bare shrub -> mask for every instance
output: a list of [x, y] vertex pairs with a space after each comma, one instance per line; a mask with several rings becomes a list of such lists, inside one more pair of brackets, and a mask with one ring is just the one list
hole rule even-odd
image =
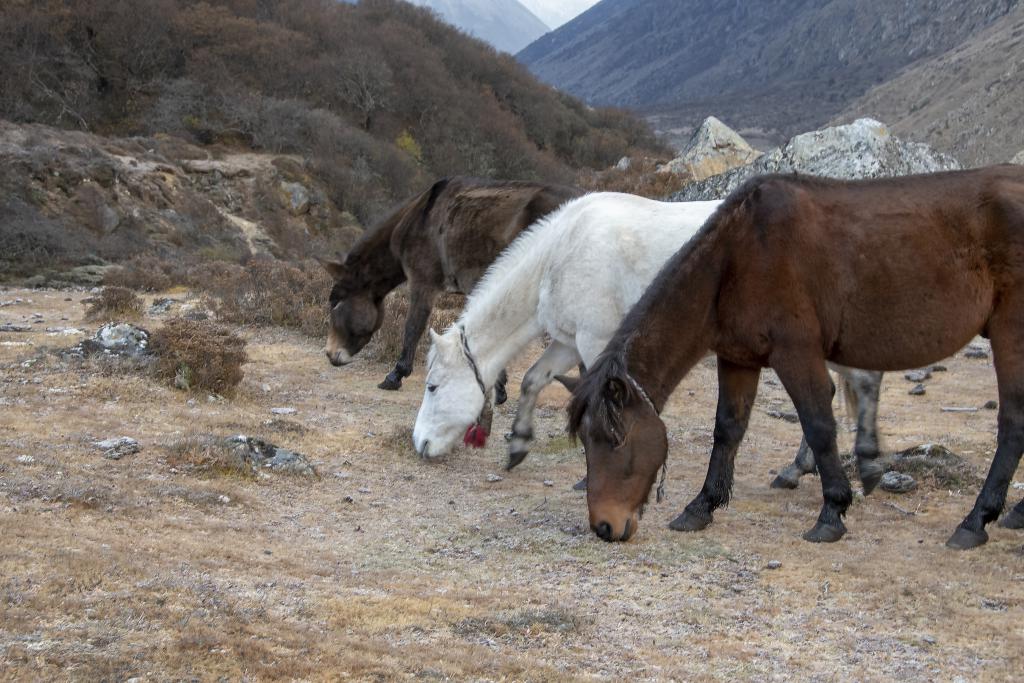
[[208, 476], [235, 476], [248, 479], [255, 478], [255, 471], [242, 455], [240, 449], [233, 448], [222, 439], [218, 439], [208, 436], [192, 436], [176, 442], [167, 447], [166, 460], [169, 466], [177, 469]]
[[243, 266], [221, 263], [204, 264], [190, 272], [191, 286], [207, 294], [211, 308], [221, 320], [246, 325], [287, 327], [299, 330], [310, 336], [319, 337], [326, 334], [328, 314], [328, 300], [333, 281], [320, 265], [311, 261], [296, 264], [271, 260], [254, 260]]
[[208, 321], [196, 321], [173, 317], [151, 335], [150, 348], [156, 359], [154, 370], [157, 377], [179, 389], [208, 391], [231, 397], [244, 376], [242, 365], [246, 362], [245, 341], [228, 330]]
[[[405, 321], [409, 308], [408, 288], [404, 285], [387, 296], [385, 301], [384, 322], [375, 337], [374, 343], [367, 349], [366, 356], [372, 360], [383, 362], [393, 362], [402, 351]], [[438, 297], [432, 310], [429, 327], [439, 332], [447, 329], [455, 323], [462, 311], [465, 301], [464, 294], [446, 293]], [[417, 349], [417, 355], [422, 357], [429, 347], [429, 335], [424, 334]]]
[[136, 320], [142, 316], [143, 302], [134, 292], [127, 288], [115, 286], [105, 286], [98, 295], [83, 301], [87, 306], [85, 313], [86, 320], [93, 321]]
[[150, 256], [139, 256], [125, 263], [120, 267], [108, 271], [104, 278], [104, 285], [121, 287], [143, 292], [157, 292], [164, 291], [175, 285], [184, 283], [186, 275], [184, 268], [178, 264]]
[[589, 191], [620, 192], [661, 200], [685, 187], [690, 181], [689, 176], [673, 173], [658, 173], [656, 170], [660, 162], [653, 159], [646, 158], [632, 160], [626, 169], [615, 167], [601, 172], [585, 171], [578, 174], [577, 183], [580, 187]]

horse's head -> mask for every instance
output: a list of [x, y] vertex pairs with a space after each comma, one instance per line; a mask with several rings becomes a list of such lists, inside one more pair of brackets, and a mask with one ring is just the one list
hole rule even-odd
[[476, 421], [485, 405], [485, 396], [464, 347], [462, 331], [455, 326], [442, 335], [430, 330], [432, 344], [428, 357], [428, 368], [423, 399], [414, 428], [413, 437], [415, 449], [422, 457], [431, 458], [443, 455], [450, 451]]
[[330, 324], [325, 352], [332, 365], [341, 366], [351, 362], [353, 358], [369, 341], [382, 324], [384, 319], [384, 298], [376, 295], [364, 285], [357, 284], [350, 265], [346, 262], [320, 260], [323, 266], [335, 280], [330, 295]]
[[608, 541], [626, 541], [635, 533], [652, 487], [666, 459], [668, 446], [666, 429], [649, 398], [628, 372], [620, 356], [605, 353], [578, 383], [559, 378], [574, 393], [568, 409], [570, 433], [584, 444], [587, 464], [587, 498], [591, 528], [602, 539]]

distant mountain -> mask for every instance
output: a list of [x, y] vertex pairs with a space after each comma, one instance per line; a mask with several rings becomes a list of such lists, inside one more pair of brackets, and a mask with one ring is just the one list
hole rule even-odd
[[484, 41], [503, 51], [514, 54], [551, 30], [548, 26], [517, 0], [409, 0], [414, 4], [431, 8], [447, 22]]
[[520, 0], [528, 9], [552, 29], [558, 28], [596, 4], [597, 0]]
[[924, 141], [970, 165], [1008, 161], [1024, 148], [1024, 4], [947, 53], [917, 62], [847, 106], [836, 122], [845, 122], [861, 115], [869, 115], [887, 122], [897, 134]]
[[941, 55], [999, 20], [1018, 5], [1018, 0], [916, 0], [910, 3], [887, 0], [775, 0], [771, 2], [744, 2], [740, 0], [604, 0], [568, 24], [544, 36], [519, 53], [518, 58], [544, 80], [593, 104], [623, 106], [651, 112], [670, 112], [693, 127], [712, 113], [736, 127], [761, 126], [785, 136], [820, 126], [842, 112], [851, 102], [913, 63]]

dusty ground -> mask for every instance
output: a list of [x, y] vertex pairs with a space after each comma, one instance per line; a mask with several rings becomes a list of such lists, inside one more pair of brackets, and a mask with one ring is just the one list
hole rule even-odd
[[[767, 374], [739, 460], [734, 501], [704, 533], [683, 536], [666, 526], [700, 487], [710, 445], [715, 389], [712, 365], [706, 361], [683, 382], [665, 414], [673, 437], [666, 502], [650, 507], [638, 535], [629, 544], [607, 545], [588, 532], [584, 496], [569, 489], [584, 471], [581, 453], [562, 436], [565, 393], [558, 387], [544, 392], [537, 448], [524, 465], [495, 484], [486, 475], [500, 472], [504, 443], [498, 438], [484, 451], [461, 451], [441, 463], [422, 464], [410, 450], [411, 427], [422, 390], [422, 370], [397, 394], [375, 389], [387, 368], [362, 361], [340, 370], [329, 367], [315, 341], [275, 330], [245, 330], [251, 359], [237, 399], [215, 403], [161, 387], [149, 379], [98, 375], [39, 351], [73, 344], [77, 337], [48, 336], [46, 327], [96, 328], [81, 321], [81, 293], [0, 291], [0, 299], [31, 298], [31, 303], [0, 307], [0, 323], [29, 321], [36, 311], [44, 316], [31, 333], [0, 333], [0, 679], [178, 679], [761, 680], [1008, 680], [1024, 672], [1024, 534], [993, 527], [987, 547], [956, 554], [942, 544], [972, 503], [976, 488], [949, 491], [928, 483], [903, 497], [879, 492], [851, 508], [848, 536], [836, 545], [814, 546], [799, 540], [819, 510], [820, 490], [814, 477], [792, 492], [769, 490], [770, 472], [790, 461], [800, 436], [795, 426], [765, 414], [789, 403]], [[942, 414], [940, 406], [978, 406], [996, 396], [991, 362], [956, 357], [928, 383], [928, 395], [911, 398], [904, 378], [891, 374], [883, 386], [881, 430], [888, 451], [936, 441], [964, 455], [982, 475], [994, 447], [995, 413]], [[314, 480], [276, 474], [256, 480], [177, 473], [166, 463], [165, 445], [191, 433], [258, 434], [312, 457], [322, 477]], [[118, 434], [139, 438], [144, 451], [119, 461], [105, 460], [89, 442]], [[268, 425], [277, 406], [295, 406], [299, 413]], [[511, 407], [496, 415], [496, 430], [507, 429]]]

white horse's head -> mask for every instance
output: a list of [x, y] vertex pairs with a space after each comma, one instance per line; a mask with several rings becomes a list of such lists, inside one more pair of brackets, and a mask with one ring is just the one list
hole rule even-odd
[[423, 400], [417, 416], [413, 434], [415, 450], [423, 457], [432, 458], [447, 454], [478, 418], [485, 404], [485, 398], [463, 346], [462, 332], [454, 326], [442, 336], [430, 329], [432, 343], [428, 358], [428, 369]]

